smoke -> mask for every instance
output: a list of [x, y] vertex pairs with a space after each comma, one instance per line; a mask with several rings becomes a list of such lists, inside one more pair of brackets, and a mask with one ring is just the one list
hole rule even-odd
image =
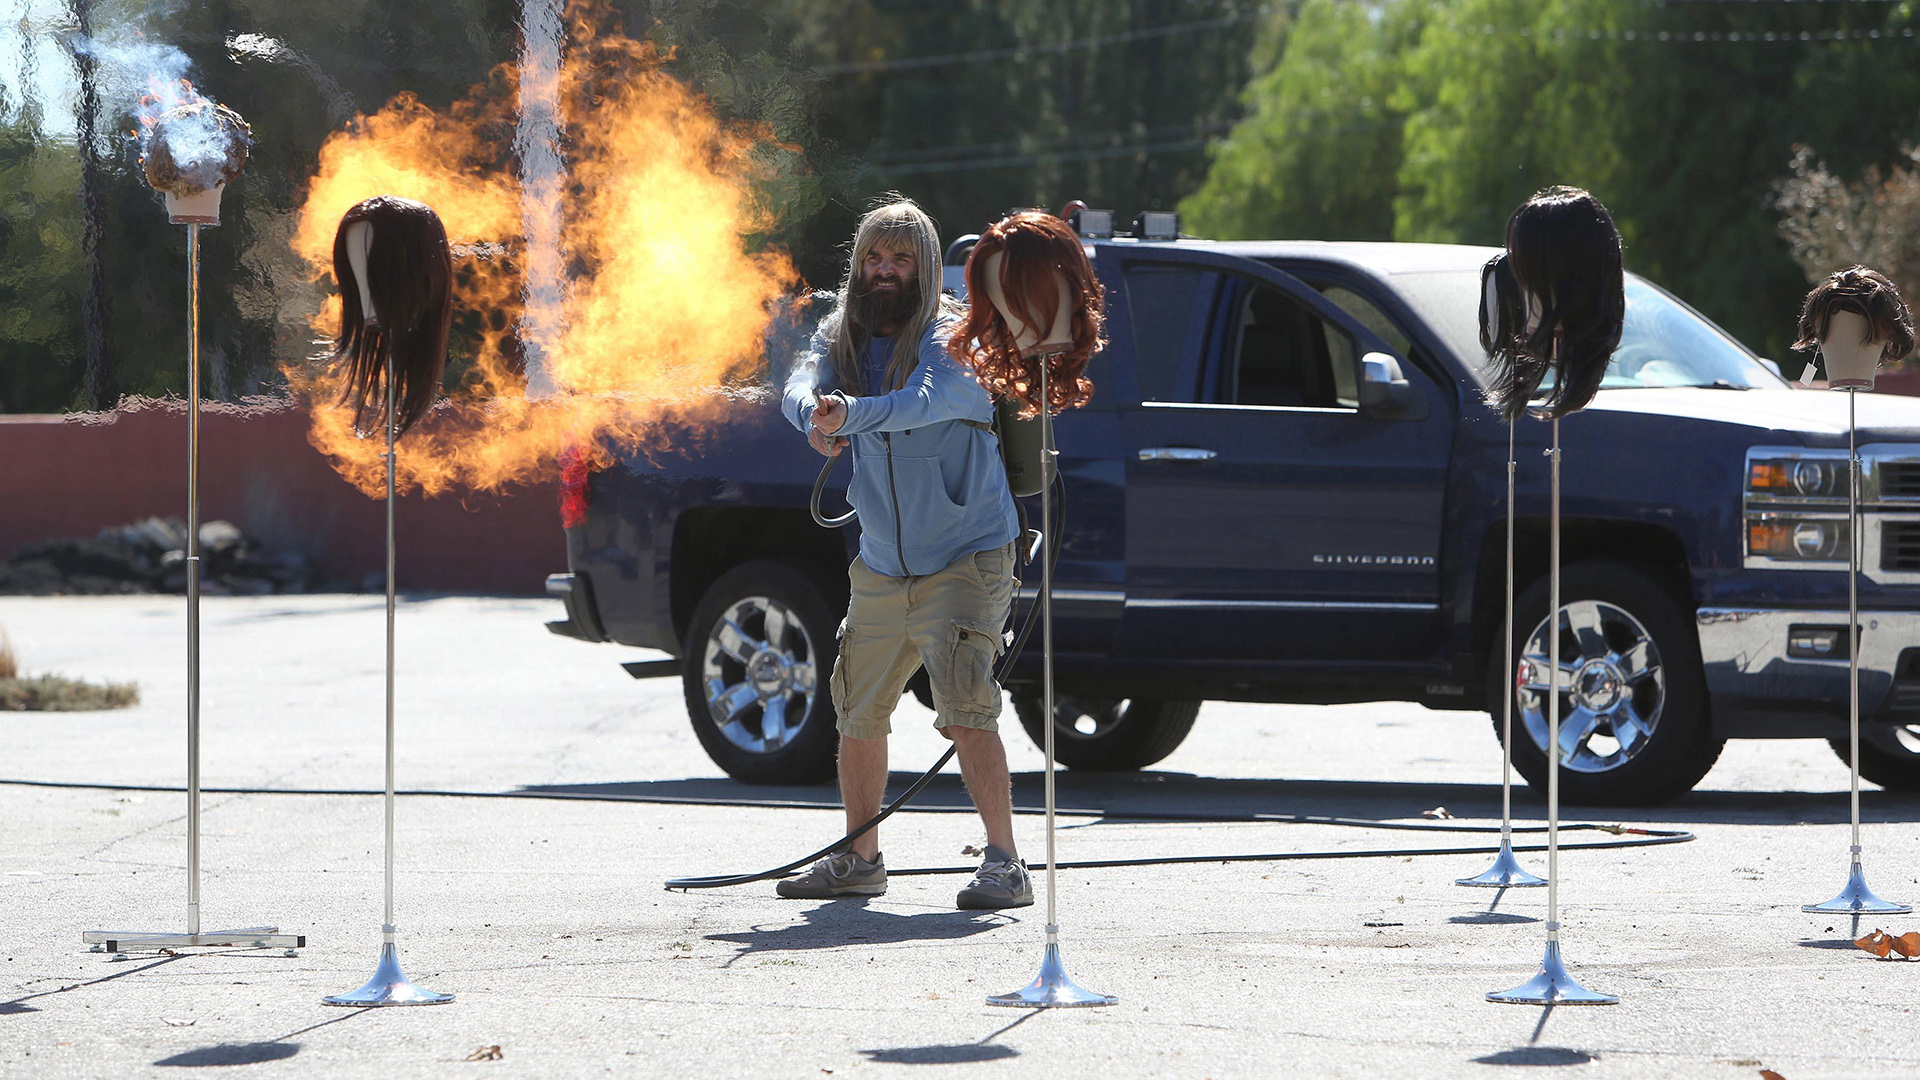
[[[398, 481], [409, 490], [491, 489], [553, 475], [563, 452], [599, 465], [617, 453], [645, 453], [698, 440], [718, 416], [738, 407], [742, 376], [758, 373], [773, 312], [799, 278], [784, 253], [750, 250], [747, 240], [774, 225], [756, 186], [791, 149], [762, 129], [723, 123], [706, 100], [669, 74], [655, 48], [607, 28], [608, 12], [600, 0], [575, 0], [566, 10], [568, 48], [531, 96], [552, 102], [568, 169], [550, 189], [556, 235], [529, 249], [527, 202], [513, 140], [524, 106], [519, 67], [505, 64], [462, 100], [438, 111], [405, 94], [333, 135], [322, 147], [292, 244], [317, 282], [330, 278], [334, 235], [342, 215], [359, 200], [386, 193], [425, 202], [437, 209], [456, 248], [456, 323], [475, 344], [463, 381], [405, 440], [398, 456]], [[372, 495], [383, 487], [382, 446], [354, 436], [349, 410], [337, 408], [342, 377], [322, 360], [285, 364], [287, 378], [314, 403], [311, 440], [353, 484]], [[527, 289], [542, 252], [565, 252], [562, 289]], [[528, 395], [523, 346], [529, 326], [538, 331], [544, 394]], [[313, 321], [322, 339], [339, 332], [337, 295]]]

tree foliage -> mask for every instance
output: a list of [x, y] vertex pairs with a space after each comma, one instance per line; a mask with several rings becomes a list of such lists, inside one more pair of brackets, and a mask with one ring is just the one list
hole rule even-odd
[[[980, 228], [1013, 205], [1059, 206], [1075, 196], [1122, 213], [1170, 204], [1200, 184], [1208, 163], [1203, 147], [1236, 117], [1252, 42], [1264, 20], [1254, 0], [955, 0], [609, 0], [633, 35], [649, 37], [671, 53], [668, 63], [731, 119], [754, 122], [801, 155], [777, 155], [761, 193], [780, 225], [751, 243], [786, 246], [812, 285], [837, 284], [854, 220], [876, 194], [897, 188], [923, 201], [951, 237]], [[203, 391], [215, 399], [273, 389], [278, 359], [312, 348], [297, 312], [311, 306], [314, 287], [286, 248], [292, 218], [324, 138], [355, 110], [369, 113], [403, 90], [441, 108], [516, 55], [520, 0], [445, 0], [430, 4], [343, 0], [222, 0], [196, 4], [93, 0], [96, 33], [120, 29], [185, 49], [207, 91], [249, 118], [257, 135], [254, 161], [226, 195], [223, 226], [203, 234]], [[0, 105], [0, 229], [0, 324], [10, 331], [0, 351], [0, 410], [57, 410], [75, 406], [81, 346], [75, 147], [35, 136], [22, 106]], [[185, 391], [184, 230], [168, 225], [139, 176], [124, 93], [102, 120], [104, 245], [118, 383], [126, 393], [161, 394]], [[229, 38], [260, 34], [285, 46], [279, 55], [229, 51]]]
[[[1777, 229], [1775, 185], [1789, 172], [1796, 142], [1813, 143], [1844, 175], [1899, 161], [1900, 145], [1920, 135], [1920, 86], [1910, 5], [1863, 4], [1623, 3], [1606, 0], [1304, 0], [1274, 68], [1249, 85], [1247, 120], [1216, 150], [1207, 183], [1184, 205], [1216, 236], [1288, 235], [1498, 244], [1508, 212], [1533, 191], [1555, 182], [1586, 186], [1610, 206], [1623, 231], [1630, 269], [1672, 289], [1765, 353], [1782, 356], [1805, 283]], [[1329, 100], [1348, 113], [1385, 97], [1379, 142], [1356, 148], [1352, 132], [1315, 128], [1316, 103]]]

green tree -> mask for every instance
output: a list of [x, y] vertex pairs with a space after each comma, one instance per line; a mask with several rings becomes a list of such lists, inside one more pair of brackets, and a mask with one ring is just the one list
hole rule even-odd
[[1349, 0], [1306, 0], [1293, 21], [1277, 15], [1268, 30], [1281, 43], [1242, 96], [1248, 114], [1212, 152], [1210, 170], [1202, 186], [1180, 204], [1190, 229], [1202, 235], [1225, 238], [1300, 237], [1385, 240], [1394, 236], [1393, 203], [1401, 160], [1405, 112], [1397, 102], [1405, 51], [1419, 38], [1428, 0], [1373, 5]]

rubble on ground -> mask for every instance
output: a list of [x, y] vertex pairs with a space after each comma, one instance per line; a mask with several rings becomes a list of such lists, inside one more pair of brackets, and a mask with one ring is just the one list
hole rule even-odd
[[[185, 549], [188, 530], [180, 519], [151, 517], [135, 523], [108, 527], [92, 539], [58, 539], [25, 544], [0, 566], [0, 595], [93, 595], [185, 592], [187, 575]], [[252, 544], [233, 523], [221, 520], [201, 523], [199, 531], [202, 559], [202, 592], [212, 595], [257, 595], [307, 592], [321, 585], [321, 578], [311, 561], [299, 553], [265, 551]]]

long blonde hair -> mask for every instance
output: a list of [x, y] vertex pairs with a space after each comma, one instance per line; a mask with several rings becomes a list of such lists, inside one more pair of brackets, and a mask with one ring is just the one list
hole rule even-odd
[[[894, 192], [881, 195], [858, 223], [846, 271], [825, 329], [829, 337], [829, 359], [839, 387], [850, 392], [878, 393], [902, 387], [918, 362], [919, 341], [937, 318], [959, 316], [959, 304], [944, 295], [941, 288], [942, 256], [936, 224], [914, 201]], [[913, 315], [895, 336], [883, 387], [864, 387], [860, 355], [868, 343], [868, 333], [847, 318], [848, 305], [866, 256], [884, 242], [891, 249], [911, 252], [915, 263], [914, 283], [921, 299]]]

